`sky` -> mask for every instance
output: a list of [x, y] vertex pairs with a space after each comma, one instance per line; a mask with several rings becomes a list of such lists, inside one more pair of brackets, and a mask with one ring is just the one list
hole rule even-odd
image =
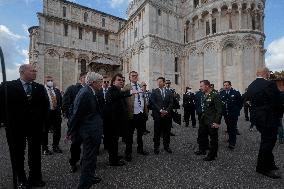
[[[36, 13], [41, 12], [43, 8], [42, 4], [42, 0], [0, 0], [0, 45], [4, 53], [5, 57], [7, 75], [7, 79], [10, 80], [15, 79], [19, 77], [18, 70], [19, 65], [26, 63], [28, 63], [28, 58], [29, 36], [28, 29], [29, 27], [38, 25], [38, 19]], [[274, 71], [284, 70], [284, 0], [266, 0], [265, 15], [265, 35], [266, 33], [265, 48], [267, 49], [265, 61], [267, 66]], [[129, 0], [69, 0], [79, 4], [87, 6], [122, 18], [126, 18], [126, 11]], [[2, 81], [2, 77], [1, 75], [0, 81]]]

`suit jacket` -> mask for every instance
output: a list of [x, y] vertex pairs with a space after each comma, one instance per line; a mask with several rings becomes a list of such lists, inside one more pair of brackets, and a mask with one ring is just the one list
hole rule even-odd
[[82, 87], [83, 86], [79, 83], [75, 84], [77, 85], [72, 85], [67, 88], [63, 96], [62, 103], [62, 111], [64, 115], [69, 119], [73, 111], [73, 107], [74, 101], [76, 97], [77, 94]]
[[248, 88], [247, 94], [247, 98], [251, 103], [251, 120], [252, 124], [256, 125], [257, 129], [260, 130], [265, 127], [275, 127], [279, 126], [279, 119], [281, 116], [281, 107], [280, 92], [277, 87], [275, 82], [269, 81], [262, 78], [258, 78], [250, 84]]
[[107, 92], [106, 95], [106, 104], [104, 110], [104, 117], [106, 132], [109, 132], [119, 134], [123, 134], [126, 128], [125, 126], [128, 118], [127, 106], [126, 102], [126, 98], [131, 96], [130, 92], [129, 90], [125, 91], [123, 91], [119, 89], [115, 86], [111, 86]]
[[165, 89], [165, 98], [162, 97], [161, 92], [159, 88], [155, 89], [154, 88], [151, 94], [151, 101], [153, 110], [152, 111], [153, 116], [154, 120], [157, 119], [161, 119], [161, 115], [160, 110], [163, 109], [167, 111], [169, 113], [165, 116], [167, 117], [171, 117], [171, 113], [173, 108], [173, 95], [171, 91], [167, 89]]
[[[20, 79], [6, 82], [7, 96], [5, 94], [5, 89], [4, 84], [0, 86], [1, 111], [3, 121], [9, 129], [13, 131], [21, 133], [21, 132], [26, 130], [38, 133], [42, 131], [44, 124], [46, 120], [48, 109], [48, 100], [45, 95], [44, 86], [35, 82], [32, 82], [32, 90], [31, 99], [28, 99], [25, 91]], [[4, 96], [6, 96], [7, 103], [8, 107], [5, 106]], [[7, 109], [8, 120], [5, 115]]]
[[240, 115], [240, 111], [242, 107], [242, 98], [240, 92], [235, 90], [236, 89], [230, 89], [227, 94], [226, 90], [221, 91], [220, 94], [221, 99], [224, 104], [223, 109], [223, 114], [224, 116], [237, 117]]
[[102, 111], [100, 106], [99, 105], [98, 96], [93, 93], [92, 89], [88, 86], [86, 86], [79, 91], [75, 99], [74, 104], [73, 113], [71, 117], [68, 122], [69, 122], [69, 126], [68, 135], [72, 135], [78, 133], [85, 133], [90, 136], [96, 136], [97, 139], [100, 139], [103, 132], [103, 126]]
[[[134, 111], [134, 107], [135, 95], [132, 95], [126, 99], [127, 104], [128, 118], [131, 119], [133, 118]], [[144, 110], [143, 110], [146, 115], [148, 115], [148, 111], [146, 99], [144, 94], [143, 96], [144, 102]], [[125, 86], [122, 90], [124, 91], [128, 91], [132, 90], [132, 87], [130, 83], [126, 85]], [[140, 88], [142, 87], [138, 84], [140, 87]]]
[[200, 120], [203, 124], [208, 125], [210, 125], [214, 123], [220, 124], [221, 122], [223, 106], [223, 104], [219, 96], [216, 92], [212, 90], [207, 96], [203, 95], [201, 99], [203, 100], [201, 102], [203, 107], [203, 111], [201, 114]]

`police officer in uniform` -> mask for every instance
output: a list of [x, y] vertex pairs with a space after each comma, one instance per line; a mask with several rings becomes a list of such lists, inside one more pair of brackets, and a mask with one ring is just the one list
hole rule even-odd
[[191, 88], [187, 87], [186, 86], [186, 91], [184, 95], [183, 96], [183, 100], [184, 114], [185, 126], [188, 127], [189, 123], [189, 119], [191, 116], [192, 123], [192, 127], [195, 128], [196, 126], [195, 109], [195, 97], [194, 93], [191, 92]]
[[227, 128], [228, 133], [229, 137], [229, 144], [228, 148], [231, 149], [235, 149], [237, 130], [237, 126], [238, 118], [240, 114], [240, 111], [242, 107], [242, 100], [240, 92], [232, 88], [231, 81], [224, 81], [223, 84], [223, 89], [225, 89], [220, 92], [221, 101], [222, 100], [224, 104], [223, 109], [223, 114]]
[[[214, 92], [210, 86], [210, 82], [207, 80], [203, 80], [201, 81], [200, 82], [200, 88], [203, 93], [202, 99], [201, 102], [202, 112], [200, 116], [199, 123], [198, 138], [199, 150], [194, 153], [197, 155], [206, 155], [206, 150], [210, 149], [207, 155], [203, 160], [206, 161], [213, 161], [217, 157], [218, 145], [218, 127], [219, 129], [221, 123], [222, 113], [223, 104], [219, 97], [217, 93]], [[209, 149], [209, 145], [208, 134], [210, 137], [210, 147]]]

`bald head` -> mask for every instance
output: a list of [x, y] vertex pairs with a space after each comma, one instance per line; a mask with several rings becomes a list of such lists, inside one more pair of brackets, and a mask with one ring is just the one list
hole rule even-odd
[[36, 78], [37, 71], [36, 70], [32, 65], [28, 64], [24, 64], [22, 65], [21, 65], [19, 69], [20, 77], [20, 78], [26, 82], [31, 82], [35, 80]]
[[257, 74], [256, 72], [257, 77], [262, 77], [266, 79], [268, 79], [270, 75], [270, 70], [266, 67], [262, 67], [257, 69]]

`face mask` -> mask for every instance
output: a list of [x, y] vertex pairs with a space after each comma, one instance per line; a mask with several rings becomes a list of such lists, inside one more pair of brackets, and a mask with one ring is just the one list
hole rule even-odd
[[54, 85], [52, 81], [49, 81], [45, 84], [49, 87], [53, 87], [53, 85]]

